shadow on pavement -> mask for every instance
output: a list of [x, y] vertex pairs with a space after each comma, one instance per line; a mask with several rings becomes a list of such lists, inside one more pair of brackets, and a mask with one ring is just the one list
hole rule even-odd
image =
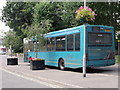
[[[105, 68], [97, 68], [99, 67], [95, 68], [96, 67], [92, 68], [86, 68], [86, 72], [89, 73], [101, 73], [114, 72], [112, 71], [116, 72], [114, 71], [118, 72], [119, 71], [115, 68], [117, 67], [112, 67], [112, 69], [107, 67]], [[69, 71], [78, 73], [82, 73], [82, 68], [73, 69], [71, 68], [65, 68], [64, 72], [65, 71]], [[58, 67], [50, 66], [46, 66], [46, 68], [51, 69], [57, 69], [58, 71]]]

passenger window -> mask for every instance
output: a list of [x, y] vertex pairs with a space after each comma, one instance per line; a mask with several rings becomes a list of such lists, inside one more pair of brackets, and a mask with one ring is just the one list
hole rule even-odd
[[65, 36], [61, 36], [63, 37], [56, 37], [56, 51], [65, 51], [65, 40], [66, 40]]
[[80, 33], [76, 33], [78, 34], [75, 34], [75, 50], [78, 51], [80, 50]]
[[24, 50], [25, 52], [30, 51], [28, 52], [33, 51], [34, 51], [33, 46], [35, 45], [30, 41], [26, 42], [28, 43], [24, 43]]
[[48, 38], [47, 43], [47, 51], [54, 51], [55, 49], [55, 38]]
[[46, 45], [47, 47], [46, 42], [47, 44], [47, 40], [48, 39], [44, 38], [40, 40], [40, 51], [42, 52], [46, 52], [47, 50]]
[[69, 51], [73, 51], [74, 49], [74, 43], [73, 45], [74, 41], [72, 33], [71, 35], [68, 35], [67, 38], [67, 50]]

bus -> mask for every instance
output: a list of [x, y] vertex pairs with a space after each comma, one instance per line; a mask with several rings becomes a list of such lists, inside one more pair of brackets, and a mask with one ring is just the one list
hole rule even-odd
[[[29, 62], [31, 57], [34, 58], [37, 56], [39, 58], [45, 59], [45, 65], [55, 66], [61, 68], [59, 69], [72, 68], [79, 68], [83, 67], [83, 61], [84, 51], [85, 49], [86, 63], [86, 67], [97, 67], [114, 65], [115, 63], [115, 57], [114, 38], [114, 29], [112, 26], [96, 25], [88, 25], [88, 24], [85, 26], [83, 25], [71, 28], [61, 30], [48, 33], [44, 35], [44, 39], [45, 38], [42, 42], [39, 42], [35, 41], [35, 39], [28, 40], [24, 45], [25, 46], [24, 51], [24, 60], [25, 62]], [[84, 42], [84, 37], [85, 39], [86, 45]], [[84, 33], [85, 30], [85, 34]], [[83, 36], [85, 35], [85, 37]], [[37, 49], [37, 53], [36, 51]]]
[[0, 47], [0, 55], [5, 55], [6, 53], [6, 48], [2, 47]]

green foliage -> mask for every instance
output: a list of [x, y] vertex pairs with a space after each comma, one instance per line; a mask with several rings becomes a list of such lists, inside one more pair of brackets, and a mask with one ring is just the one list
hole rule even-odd
[[80, 24], [78, 21], [75, 21], [75, 12], [77, 8], [80, 8], [78, 7], [82, 4], [80, 3], [76, 3], [72, 2], [74, 3], [58, 2], [60, 3], [56, 2], [52, 3], [48, 2], [42, 2], [37, 4], [36, 5], [34, 11], [34, 22], [36, 23], [40, 23], [42, 19], [43, 20], [50, 20], [51, 22], [52, 28], [51, 26], [50, 31], [54, 31], [70, 27], [76, 26]]
[[114, 27], [116, 31], [120, 30], [120, 23], [117, 22], [117, 20], [120, 20], [120, 4], [119, 4], [116, 2], [95, 2], [93, 3], [89, 3], [89, 7], [90, 7], [94, 10], [96, 10], [94, 11], [98, 14], [97, 15], [95, 22], [93, 24], [103, 25], [112, 26]]
[[[23, 45], [22, 39], [26, 37], [32, 38], [30, 37], [35, 36], [40, 40], [42, 40], [42, 35], [48, 32], [53, 31], [59, 30], [61, 29], [73, 27], [77, 26], [81, 24], [80, 21], [75, 20], [75, 11], [81, 6], [83, 6], [83, 2], [53, 2], [55, 3], [47, 2], [37, 2], [39, 3], [31, 2], [7, 2], [7, 5], [4, 7], [3, 12], [2, 20], [14, 31], [15, 31], [16, 36], [20, 38], [21, 41], [16, 43], [20, 43], [18, 44]], [[88, 6], [94, 10], [98, 16], [96, 18], [95, 22], [89, 22], [89, 24], [90, 24], [109, 25], [115, 27], [115, 30], [120, 30], [120, 23], [117, 22], [117, 20], [120, 20], [120, 16], [119, 18], [120, 12], [120, 4], [112, 2], [108, 3], [107, 2], [101, 3], [103, 2], [97, 3], [97, 2], [95, 3], [87, 3], [87, 7]], [[15, 44], [17, 46], [15, 47], [16, 51], [19, 51], [21, 49], [21, 45], [20, 48]], [[9, 41], [10, 40], [6, 41], [9, 45]], [[18, 48], [19, 48], [19, 50], [17, 50]], [[7, 44], [6, 45], [7, 47]]]
[[61, 19], [57, 13], [58, 6], [57, 2], [53, 3], [47, 2], [43, 2], [36, 4], [34, 11], [34, 16], [33, 14], [34, 18], [34, 23], [37, 23], [38, 24], [42, 22], [42, 20], [46, 21], [44, 20], [49, 20], [52, 26], [50, 29], [52, 32], [52, 30], [56, 30], [60, 29], [61, 24], [60, 21], [61, 23], [60, 19]]
[[38, 41], [42, 39], [43, 39], [43, 35], [47, 33], [47, 31], [48, 33], [51, 27], [51, 23], [50, 25], [51, 21], [49, 20], [41, 20], [41, 22], [39, 23], [35, 23], [30, 26], [27, 27], [25, 31], [24, 29], [24, 34], [25, 32], [28, 38], [34, 37], [38, 39]]
[[116, 63], [120, 63], [120, 55], [116, 55], [115, 57], [116, 61]]
[[59, 11], [56, 11], [61, 13], [59, 14], [61, 18], [62, 22], [60, 23], [64, 24], [60, 26], [62, 26], [62, 29], [67, 28], [73, 27], [77, 26], [81, 24], [79, 21], [75, 20], [75, 12], [79, 7], [83, 5], [83, 3], [79, 2], [62, 2], [64, 3], [60, 3], [59, 7]]
[[[45, 2], [39, 2], [41, 3], [37, 3], [34, 8], [33, 20], [32, 24], [25, 29], [23, 29], [23, 31], [27, 36], [28, 37], [30, 38], [34, 36], [38, 38], [38, 40], [42, 41], [42, 42], [46, 41], [41, 39], [43, 39], [42, 36], [44, 34], [51, 31], [54, 31], [66, 28], [75, 26], [79, 25], [78, 23], [76, 24], [77, 21], [74, 20], [75, 16], [74, 17], [75, 13], [74, 15], [75, 10], [73, 8], [73, 4], [74, 6], [74, 7], [78, 8], [81, 3], [77, 4], [78, 3], [66, 3], [60, 2], [62, 3], [53, 2], [55, 3]], [[72, 13], [71, 11], [72, 9]]]
[[120, 33], [118, 36], [118, 40], [120, 40]]
[[35, 4], [36, 3], [27, 3], [23, 2], [25, 3], [21, 2], [7, 2], [6, 8], [5, 6], [2, 13], [3, 13], [3, 21], [6, 22], [7, 25], [15, 31], [17, 32], [17, 31], [22, 29], [20, 28], [24, 28], [28, 25], [31, 25], [32, 21], [32, 15], [34, 10], [33, 9], [35, 8], [33, 8]]
[[10, 45], [13, 51], [14, 49], [14, 52], [21, 52], [22, 48], [22, 41], [21, 37], [17, 36], [15, 32], [13, 31], [9, 31], [8, 33], [7, 31], [5, 38], [4, 36], [3, 44], [5, 47], [10, 48]]
[[[33, 20], [32, 17], [33, 19], [33, 14], [32, 16], [34, 9], [33, 11], [34, 7], [34, 5], [37, 3], [28, 2], [30, 3], [24, 2], [7, 2], [7, 3], [2, 12], [2, 19], [6, 24], [7, 25], [14, 31], [15, 31], [17, 37], [18, 36], [21, 40], [21, 41], [17, 43], [21, 45], [19, 46], [23, 45], [23, 43], [22, 39], [27, 36], [22, 32], [23, 28], [24, 30], [29, 24], [30, 26]], [[15, 48], [16, 51], [22, 51], [22, 49], [20, 46], [19, 48], [17, 44], [14, 45], [17, 45]], [[5, 42], [9, 44], [9, 40], [8, 42]]]

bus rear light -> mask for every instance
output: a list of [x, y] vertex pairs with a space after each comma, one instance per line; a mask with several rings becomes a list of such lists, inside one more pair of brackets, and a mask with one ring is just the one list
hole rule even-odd
[[111, 52], [111, 54], [109, 58], [110, 59], [115, 59], [115, 53], [113, 52]]
[[112, 55], [112, 59], [115, 59], [115, 52], [113, 52]]
[[86, 60], [88, 60], [88, 53], [86, 53]]
[[115, 59], [115, 54], [116, 53], [113, 52], [109, 53], [107, 59]]

